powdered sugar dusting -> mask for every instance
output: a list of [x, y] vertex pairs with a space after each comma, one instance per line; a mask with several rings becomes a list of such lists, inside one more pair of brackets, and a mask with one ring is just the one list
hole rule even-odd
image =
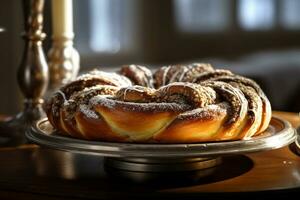
[[190, 105], [185, 104], [171, 103], [157, 103], [153, 102], [149, 103], [144, 103], [126, 102], [120, 101], [113, 99], [110, 97], [104, 97], [103, 95], [99, 95], [90, 99], [90, 103], [93, 107], [94, 106], [98, 105], [106, 107], [110, 109], [121, 109], [129, 111], [144, 112], [153, 112], [153, 113], [169, 111], [180, 112], [186, 111], [191, 109]]
[[98, 119], [99, 119], [99, 117], [95, 111], [93, 110], [91, 110], [90, 106], [84, 104], [80, 104], [82, 105], [79, 105], [79, 108], [80, 112], [81, 112], [89, 118]]
[[94, 78], [98, 78], [100, 77], [108, 82], [112, 82], [115, 86], [131, 86], [132, 84], [130, 80], [126, 77], [122, 75], [120, 75], [116, 73], [111, 72], [107, 72], [96, 70], [94, 70], [86, 74], [84, 74], [82, 75], [77, 78], [78, 80], [82, 80]]
[[100, 104], [111, 109], [113, 109], [115, 105], [115, 101], [110, 101], [107, 99], [112, 98], [112, 96], [104, 95], [98, 95], [93, 97], [92, 97], [89, 102], [90, 104], [90, 105], [94, 106], [99, 104], [100, 101], [102, 103]]
[[185, 112], [179, 115], [178, 115], [177, 119], [183, 120], [192, 120], [201, 119], [205, 120], [212, 119], [221, 114], [225, 114], [227, 113], [227, 109], [229, 106], [228, 104], [224, 103], [220, 104], [214, 105], [209, 105], [203, 108], [199, 108], [188, 111]]

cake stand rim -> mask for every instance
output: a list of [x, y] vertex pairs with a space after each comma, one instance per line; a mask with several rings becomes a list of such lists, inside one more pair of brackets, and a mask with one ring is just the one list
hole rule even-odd
[[[51, 126], [47, 118], [41, 119], [35, 122], [31, 128], [25, 133], [27, 138], [31, 141], [42, 146], [59, 150], [77, 153], [110, 157], [115, 157], [156, 158], [166, 157], [173, 158], [204, 157], [215, 157], [227, 155], [251, 153], [256, 152], [277, 149], [288, 145], [295, 141], [296, 137], [296, 131], [288, 121], [279, 117], [272, 116], [268, 129], [270, 131], [269, 136], [257, 136], [247, 140], [226, 141], [202, 143], [180, 144], [154, 144], [126, 143], [119, 143], [95, 141], [91, 141], [72, 138], [64, 136], [54, 135], [54, 132], [46, 132], [45, 127], [50, 128], [46, 125], [43, 130], [40, 125], [43, 123], [47, 123]], [[278, 128], [279, 125], [283, 126], [279, 131]], [[277, 130], [276, 127], [276, 122], [277, 124]]]

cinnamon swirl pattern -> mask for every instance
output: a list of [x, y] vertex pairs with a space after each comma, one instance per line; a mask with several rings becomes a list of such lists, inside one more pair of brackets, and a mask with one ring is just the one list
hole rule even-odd
[[163, 143], [188, 143], [248, 139], [265, 131], [271, 119], [272, 112], [269, 100], [256, 82], [248, 78], [237, 75], [227, 70], [215, 69], [209, 64], [195, 63], [188, 65], [178, 65], [161, 67], [152, 74], [151, 70], [143, 66], [133, 65], [123, 66], [118, 73], [109, 73], [96, 70], [78, 77], [76, 80], [64, 86], [46, 101], [44, 108], [50, 122], [61, 134], [82, 139], [116, 142]]

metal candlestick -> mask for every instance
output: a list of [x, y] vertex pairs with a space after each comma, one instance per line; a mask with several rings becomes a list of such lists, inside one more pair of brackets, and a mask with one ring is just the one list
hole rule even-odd
[[27, 142], [25, 135], [25, 131], [30, 127], [32, 123], [44, 115], [41, 105], [43, 102], [42, 98], [48, 86], [48, 67], [42, 47], [42, 41], [46, 35], [42, 32], [43, 24], [43, 16], [44, 0], [23, 0], [23, 4], [25, 25], [25, 32], [22, 37], [25, 41], [25, 48], [20, 66], [17, 73], [18, 84], [24, 97], [24, 106], [23, 111], [10, 120], [0, 124], [0, 136], [4, 137], [7, 139], [3, 145], [12, 146], [22, 144]]
[[48, 61], [50, 78], [49, 93], [53, 92], [55, 90], [61, 86], [75, 79], [78, 73], [79, 69], [79, 55], [77, 51], [73, 46], [73, 36], [62, 36], [60, 37], [53, 37], [52, 46], [48, 53]]
[[58, 20], [56, 10], [57, 8], [53, 5], [56, 5], [57, 1], [52, 1], [52, 18], [53, 22], [52, 37], [52, 46], [48, 53], [49, 80], [49, 88], [47, 92], [47, 96], [52, 94], [51, 93], [59, 88], [63, 85], [75, 79], [79, 71], [79, 65], [80, 59], [79, 55], [77, 51], [73, 46], [74, 33], [71, 27], [73, 27], [72, 20], [73, 16], [72, 15], [72, 0], [68, 0], [70, 1], [65, 1], [65, 9], [67, 9], [65, 15], [61, 20], [65, 23], [65, 29], [61, 30], [58, 33], [56, 24]]

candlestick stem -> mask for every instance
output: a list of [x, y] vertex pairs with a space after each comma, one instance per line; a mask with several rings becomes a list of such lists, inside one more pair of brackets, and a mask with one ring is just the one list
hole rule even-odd
[[73, 46], [73, 37], [69, 37], [63, 36], [59, 37], [57, 36], [52, 38], [52, 46], [48, 53], [48, 62], [50, 79], [49, 94], [56, 90], [63, 85], [75, 79], [78, 73], [79, 69], [79, 64], [80, 60], [79, 55], [77, 51]]

